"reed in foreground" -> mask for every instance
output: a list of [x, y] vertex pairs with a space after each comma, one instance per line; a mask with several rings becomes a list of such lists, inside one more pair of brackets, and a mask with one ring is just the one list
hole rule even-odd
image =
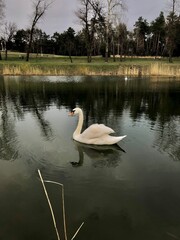
[[[55, 217], [51, 202], [48, 195], [47, 190], [44, 183], [50, 183], [58, 185], [61, 187], [62, 204], [63, 216], [64, 232], [64, 239], [67, 240], [68, 240], [67, 233], [66, 220], [65, 213], [65, 209], [64, 192], [64, 185], [58, 182], [47, 180], [43, 180], [43, 178], [41, 173], [39, 169], [38, 168], [38, 173], [44, 190], [46, 198], [47, 198], [48, 204], [50, 209], [53, 222], [57, 237], [58, 240], [60, 240], [60, 235], [58, 231]], [[78, 233], [84, 224], [84, 222], [82, 222], [82, 223], [75, 233], [71, 239], [72, 240], [76, 237]]]

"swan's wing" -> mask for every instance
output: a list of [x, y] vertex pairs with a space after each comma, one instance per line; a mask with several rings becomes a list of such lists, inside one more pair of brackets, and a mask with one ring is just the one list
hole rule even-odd
[[114, 133], [114, 130], [108, 127], [103, 124], [93, 124], [87, 128], [81, 135], [83, 138], [89, 139], [98, 138], [102, 136], [107, 134]]

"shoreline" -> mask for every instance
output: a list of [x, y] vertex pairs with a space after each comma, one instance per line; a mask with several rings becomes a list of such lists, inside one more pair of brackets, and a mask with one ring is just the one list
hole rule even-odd
[[117, 62], [113, 63], [112, 62], [106, 63], [78, 63], [50, 62], [18, 62], [14, 63], [13, 61], [7, 63], [5, 62], [0, 65], [0, 75], [5, 76], [122, 76], [141, 77], [139, 76], [146, 77], [180, 77], [180, 64], [178, 63], [173, 64], [161, 62], [142, 62], [144, 63], [126, 62], [121, 63]]

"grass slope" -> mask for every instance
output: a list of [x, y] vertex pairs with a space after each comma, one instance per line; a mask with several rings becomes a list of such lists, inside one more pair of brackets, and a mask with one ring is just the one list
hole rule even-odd
[[180, 58], [176, 58], [173, 63], [169, 64], [167, 58], [160, 59], [146, 58], [134, 58], [128, 57], [121, 62], [118, 57], [114, 63], [113, 58], [110, 58], [107, 64], [102, 57], [93, 57], [91, 63], [87, 63], [87, 57], [72, 57], [74, 63], [71, 63], [69, 57], [65, 56], [46, 55], [40, 56], [32, 54], [29, 62], [25, 62], [25, 54], [19, 53], [8, 53], [8, 60], [0, 60], [0, 74], [3, 75], [127, 75], [136, 76], [140, 75], [145, 76], [180, 76]]

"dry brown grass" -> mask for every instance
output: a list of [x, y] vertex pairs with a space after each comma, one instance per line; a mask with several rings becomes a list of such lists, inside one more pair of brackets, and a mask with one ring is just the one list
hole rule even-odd
[[55, 76], [62, 75], [116, 75], [121, 76], [119, 75], [130, 76], [171, 76], [180, 77], [180, 64], [173, 64], [173, 65], [165, 63], [156, 62], [154, 63], [141, 65], [131, 64], [133, 65], [127, 64], [129, 65], [121, 64], [112, 65], [106, 64], [94, 65], [90, 64], [82, 65], [66, 65], [49, 67], [35, 66], [27, 64], [23, 64], [15, 66], [9, 65], [4, 65], [2, 69], [2, 74], [5, 75], [57, 75]]

